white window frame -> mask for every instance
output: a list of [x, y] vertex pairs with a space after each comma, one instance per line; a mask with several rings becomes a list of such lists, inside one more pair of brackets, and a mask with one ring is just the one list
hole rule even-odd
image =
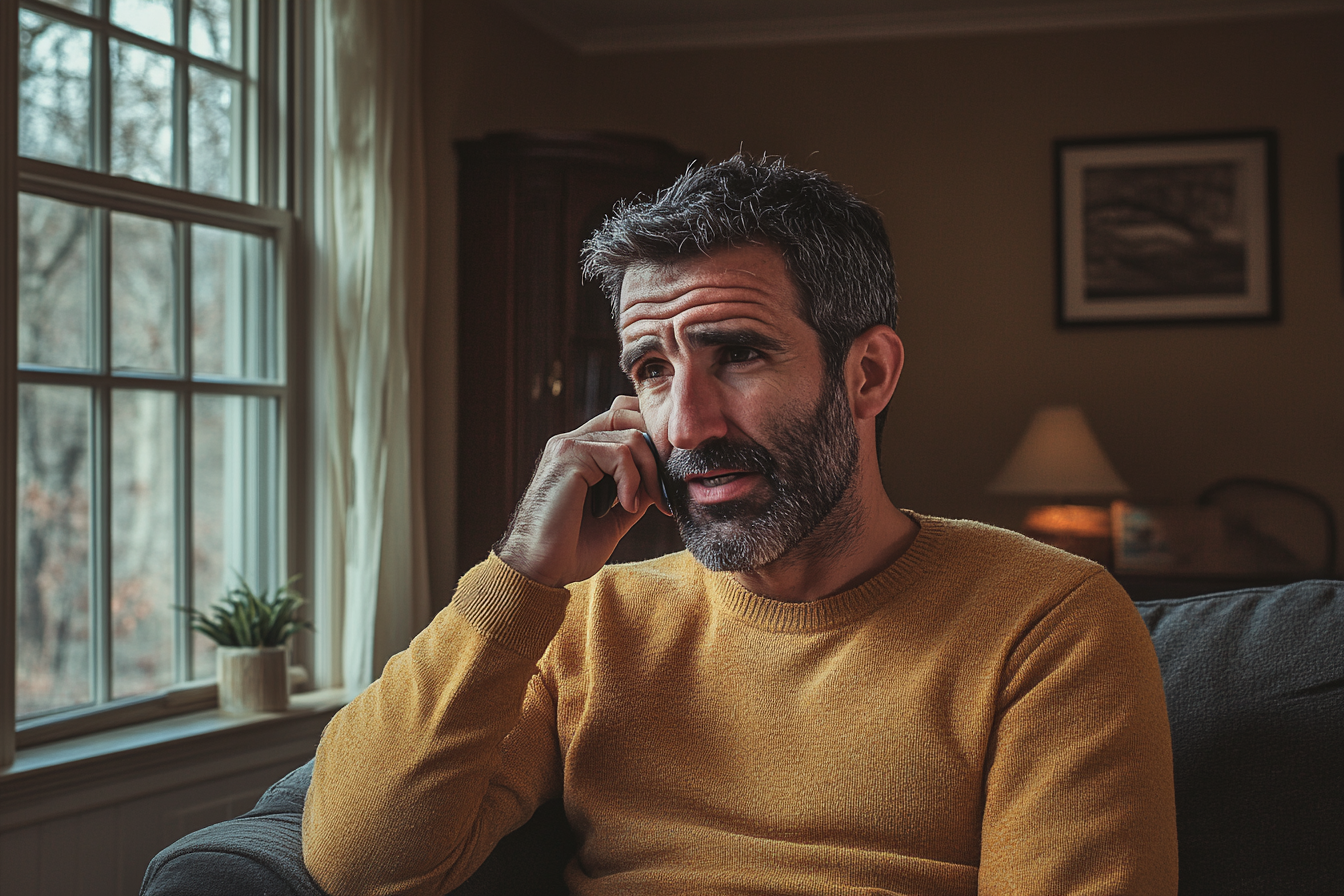
[[[258, 152], [246, 162], [242, 202], [18, 156], [18, 84], [0, 94], [0, 347], [0, 467], [9, 472], [0, 477], [0, 715], [0, 769], [12, 764], [16, 748], [215, 705], [214, 682], [189, 682], [155, 694], [46, 715], [16, 724], [15, 688], [16, 682], [17, 395], [20, 383], [75, 384], [98, 388], [108, 395], [114, 385], [157, 389], [188, 398], [178, 404], [189, 409], [194, 393], [269, 396], [279, 400], [279, 470], [262, 472], [277, 484], [278, 518], [283, 529], [271, 567], [311, 582], [309, 486], [306, 458], [308, 440], [307, 313], [301, 265], [296, 264], [295, 209], [302, 197], [293, 162], [304, 136], [297, 112], [305, 83], [299, 63], [307, 54], [294, 23], [305, 11], [290, 0], [246, 0], [245, 24], [256, 51], [245, 64], [255, 88], [243, 91], [242, 114], [256, 131]], [[283, 344], [275, 346], [281, 377], [278, 383], [192, 380], [189, 368], [172, 377], [144, 377], [105, 370], [87, 373], [22, 369], [18, 366], [17, 211], [19, 192], [170, 220], [181, 233], [195, 223], [261, 235], [274, 241], [273, 301], [282, 315]], [[190, 565], [190, 469], [184, 465], [191, 431], [189, 411], [178, 424], [177, 455], [179, 463], [176, 603], [192, 604]], [[18, 4], [0, 17], [0, 64], [18, 69]], [[108, 558], [99, 556], [94, 538], [92, 608], [106, 603]], [[37, 0], [21, 0], [22, 6], [51, 17], [87, 24], [89, 19]], [[178, 637], [177, 668], [190, 670], [190, 637]], [[104, 71], [93, 65], [91, 91], [103, 90], [102, 107], [108, 102]], [[301, 637], [295, 647], [295, 661], [310, 666], [311, 641]], [[138, 43], [144, 40], [105, 23], [97, 26], [110, 36]], [[179, 339], [187, 339], [191, 308], [180, 308]], [[187, 0], [177, 0], [178, 35], [184, 35]], [[93, 141], [106, 148], [108, 123], [94, 123], [104, 132]], [[185, 150], [177, 150], [174, 168], [185, 173]], [[106, 625], [91, 634], [108, 644], [111, 637]], [[185, 83], [186, 65], [176, 66], [179, 88]], [[94, 13], [106, 10], [108, 0], [93, 0]], [[102, 521], [93, 525], [107, 525], [105, 494]], [[181, 116], [173, 124], [181, 135]], [[95, 648], [95, 658], [109, 653]]]

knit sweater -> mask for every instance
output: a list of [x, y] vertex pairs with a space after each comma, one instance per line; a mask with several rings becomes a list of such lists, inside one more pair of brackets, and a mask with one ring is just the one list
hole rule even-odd
[[322, 737], [303, 817], [304, 858], [315, 880], [330, 893], [414, 893], [438, 896], [470, 875], [501, 837], [524, 822], [541, 802], [560, 794], [581, 847], [566, 871], [571, 893], [876, 894], [1175, 894], [1177, 861], [1170, 743], [1158, 664], [1144, 625], [1123, 590], [1097, 565], [990, 526], [913, 515], [922, 526], [913, 544], [893, 565], [854, 589], [810, 603], [782, 603], [747, 592], [728, 574], [708, 572], [686, 553], [604, 569], [593, 579], [561, 589], [529, 582], [493, 556], [463, 576], [453, 600], [375, 682], [332, 720]]

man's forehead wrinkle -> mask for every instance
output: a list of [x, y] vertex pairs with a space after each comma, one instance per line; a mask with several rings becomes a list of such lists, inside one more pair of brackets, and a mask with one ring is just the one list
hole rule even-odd
[[639, 297], [650, 296], [635, 303], [676, 301], [702, 289], [743, 290], [763, 293], [770, 287], [764, 275], [744, 268], [725, 268], [708, 278], [701, 272], [690, 272], [682, 271], [674, 275], [660, 275], [643, 282], [636, 278], [623, 284], [622, 305], [632, 296]]
[[[717, 318], [726, 317], [759, 317], [768, 303], [764, 300], [764, 291], [744, 289], [740, 287], [731, 288], [737, 295], [716, 300], [710, 299], [704, 294], [704, 290], [715, 290], [721, 287], [707, 286], [696, 288], [674, 298], [661, 300], [656, 298], [636, 302], [622, 311], [619, 324], [622, 331], [641, 322], [669, 322], [698, 309], [704, 309], [703, 314]], [[757, 298], [740, 295], [744, 292], [760, 292], [762, 298]]]
[[699, 288], [711, 288], [764, 290], [769, 288], [769, 272], [738, 266], [726, 266], [708, 269], [703, 266], [644, 264], [632, 266], [628, 269], [622, 283], [621, 302], [625, 303], [632, 292], [636, 294], [658, 293], [669, 296], [683, 290], [691, 291], [680, 284], [700, 284]]

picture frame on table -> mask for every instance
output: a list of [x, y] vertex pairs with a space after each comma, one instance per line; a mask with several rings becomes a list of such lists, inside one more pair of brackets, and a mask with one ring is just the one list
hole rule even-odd
[[1268, 130], [1229, 133], [1056, 140], [1055, 144], [1057, 325], [1064, 327], [1104, 325], [1279, 320], [1279, 297], [1276, 133]]

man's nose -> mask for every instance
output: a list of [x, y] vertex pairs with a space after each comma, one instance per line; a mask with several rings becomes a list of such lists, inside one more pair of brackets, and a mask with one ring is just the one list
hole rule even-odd
[[728, 426], [723, 414], [722, 399], [718, 381], [712, 376], [692, 370], [677, 371], [673, 379], [667, 435], [671, 447], [686, 450], [696, 448], [708, 440], [727, 436]]

